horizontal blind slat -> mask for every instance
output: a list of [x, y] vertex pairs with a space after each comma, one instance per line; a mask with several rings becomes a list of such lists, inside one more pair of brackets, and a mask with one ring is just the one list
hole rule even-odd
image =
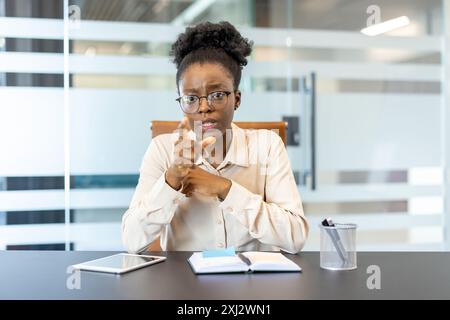
[[[244, 36], [250, 38], [259, 46], [286, 47], [286, 38], [290, 39], [290, 46], [295, 47], [326, 48], [355, 49], [380, 48], [400, 49], [421, 52], [439, 52], [441, 48], [441, 36], [428, 36], [406, 37], [381, 35], [376, 37], [368, 37], [357, 32], [313, 30], [270, 28], [250, 28], [243, 26], [238, 28]], [[176, 36], [185, 30], [183, 26], [155, 23], [146, 23], [81, 20], [79, 24], [74, 24], [74, 27], [70, 28], [69, 35], [70, 39], [77, 40], [112, 41], [165, 42], [169, 43], [175, 40]], [[0, 17], [0, 35], [6, 37], [48, 39], [63, 39], [63, 20], [51, 19], [44, 19]], [[29, 28], [31, 23], [34, 28]]]

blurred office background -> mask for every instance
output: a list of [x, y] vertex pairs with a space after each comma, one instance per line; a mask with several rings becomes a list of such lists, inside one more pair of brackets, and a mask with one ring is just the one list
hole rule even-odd
[[[183, 116], [176, 103], [175, 70], [168, 57], [170, 44], [186, 26], [199, 22], [228, 20], [256, 44], [242, 81], [243, 102], [234, 119], [245, 121], [289, 121], [288, 152], [312, 231], [305, 250], [319, 249], [318, 225], [321, 218], [330, 216], [337, 222], [358, 223], [358, 250], [448, 250], [450, 241], [444, 234], [450, 225], [449, 189], [443, 172], [449, 164], [449, 105], [446, 95], [446, 64], [449, 5], [443, 0], [320, 0], [0, 0], [0, 249], [103, 250], [121, 250], [120, 223], [137, 183], [139, 166], [150, 139], [150, 121], [155, 120], [178, 120]], [[406, 26], [372, 38], [361, 33], [370, 15], [366, 9], [374, 3], [380, 8], [381, 22], [406, 15], [411, 22]]]

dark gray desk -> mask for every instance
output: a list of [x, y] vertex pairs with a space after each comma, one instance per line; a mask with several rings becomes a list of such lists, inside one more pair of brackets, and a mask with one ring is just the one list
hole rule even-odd
[[[286, 255], [303, 267], [303, 273], [272, 273], [201, 275], [197, 276], [193, 274], [186, 260], [192, 254], [188, 252], [174, 252], [164, 253], [168, 258], [165, 262], [122, 275], [87, 272], [81, 272], [81, 289], [68, 290], [66, 284], [69, 276], [66, 272], [69, 265], [113, 254], [112, 252], [2, 251], [0, 255], [0, 299], [234, 299], [398, 299], [450, 299], [450, 253], [358, 253], [358, 269], [353, 271], [334, 272], [320, 269], [318, 252], [304, 252], [299, 255]], [[366, 270], [369, 265], [378, 265], [381, 270], [381, 290], [368, 290], [366, 283], [368, 276]]]

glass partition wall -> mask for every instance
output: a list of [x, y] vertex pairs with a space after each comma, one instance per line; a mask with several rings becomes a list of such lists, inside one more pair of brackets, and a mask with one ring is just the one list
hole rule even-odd
[[[151, 120], [179, 120], [183, 116], [176, 103], [175, 68], [168, 56], [170, 45], [185, 26], [204, 21], [230, 21], [247, 37], [254, 41], [254, 49], [241, 81], [242, 104], [235, 116], [235, 121], [288, 121], [287, 148], [311, 231], [305, 250], [318, 250], [318, 223], [326, 216], [338, 222], [358, 223], [358, 250], [442, 250], [447, 248], [445, 233], [449, 215], [445, 171], [449, 162], [447, 132], [448, 105], [445, 93], [446, 9], [443, 1], [378, 1], [375, 7], [370, 1], [254, 0], [237, 1], [211, 0], [146, 1], [66, 0], [14, 1], [0, 0], [0, 151], [0, 249], [123, 250], [119, 234], [121, 217], [128, 205], [137, 182], [140, 163], [151, 138], [150, 126]], [[360, 29], [399, 17], [408, 17], [406, 25], [376, 36], [364, 35]]]

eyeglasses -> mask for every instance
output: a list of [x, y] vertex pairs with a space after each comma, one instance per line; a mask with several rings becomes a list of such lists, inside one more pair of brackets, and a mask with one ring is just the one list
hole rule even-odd
[[228, 96], [232, 93], [229, 91], [217, 91], [209, 93], [207, 96], [185, 95], [180, 97], [175, 100], [179, 102], [182, 109], [185, 113], [197, 113], [199, 109], [200, 105], [200, 101], [202, 98], [206, 98], [207, 102], [210, 107], [218, 108], [222, 107], [227, 104]]

